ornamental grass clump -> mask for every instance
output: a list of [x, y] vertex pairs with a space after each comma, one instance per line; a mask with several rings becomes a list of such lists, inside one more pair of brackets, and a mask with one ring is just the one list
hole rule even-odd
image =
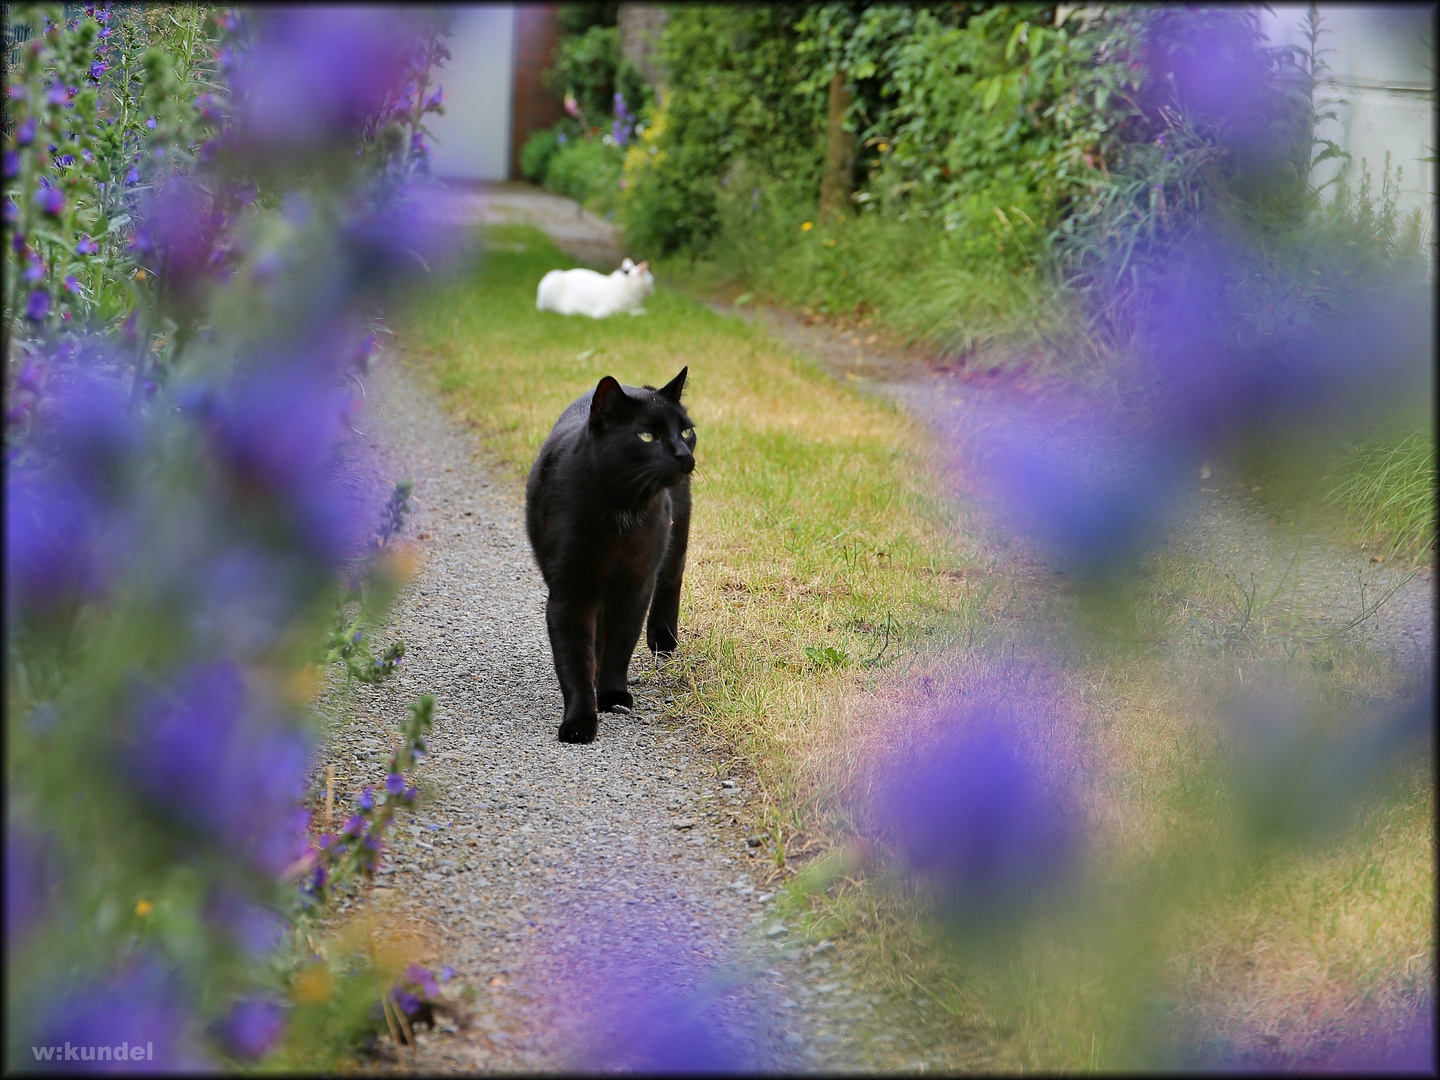
[[298, 963], [310, 958], [334, 890], [376, 871], [395, 807], [411, 803], [434, 703], [428, 694], [415, 703], [383, 797], [366, 789], [342, 828], [312, 837], [309, 812], [320, 735], [308, 693], [316, 663], [344, 662], [350, 675], [376, 682], [403, 662], [404, 644], [365, 640], [413, 561], [400, 548], [410, 487], [390, 482], [357, 432], [366, 377], [391, 296], [452, 263], [456, 248], [426, 217], [424, 118], [441, 108], [429, 69], [446, 54], [442, 24], [383, 9], [176, 12], [168, 24], [91, 6], [66, 22], [58, 5], [20, 14], [30, 33], [8, 78], [5, 178], [7, 833], [7, 1067], [36, 1068], [54, 1046], [107, 1047], [100, 1059], [140, 1069], [187, 1069], [261, 1061], [287, 1038]]

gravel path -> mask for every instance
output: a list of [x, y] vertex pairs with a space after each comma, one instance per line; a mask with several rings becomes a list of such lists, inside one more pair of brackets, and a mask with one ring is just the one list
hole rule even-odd
[[337, 805], [344, 805], [366, 783], [382, 784], [387, 747], [409, 701], [427, 690], [438, 697], [430, 758], [418, 771], [422, 800], [400, 826], [370, 902], [390, 934], [411, 935], [424, 961], [450, 965], [479, 996], [470, 1028], [424, 1036], [406, 1062], [426, 1071], [553, 1071], [581, 1065], [609, 990], [625, 979], [603, 965], [629, 960], [685, 993], [719, 968], [749, 976], [717, 1006], [741, 1065], [779, 1071], [934, 1067], [988, 1059], [984, 1041], [957, 1043], [948, 1018], [910, 999], [883, 1000], [854, 985], [848, 960], [834, 943], [801, 941], [772, 913], [778, 878], [771, 846], [755, 821], [754, 783], [703, 743], [696, 723], [671, 714], [665, 674], [642, 648], [631, 665], [635, 712], [602, 715], [599, 739], [591, 746], [564, 745], [555, 736], [562, 705], [543, 622], [545, 590], [522, 530], [523, 489], [478, 457], [472, 437], [452, 424], [423, 378], [392, 358], [381, 363], [370, 391], [369, 432], [393, 476], [415, 480], [415, 512], [404, 530], [426, 553], [422, 568], [402, 593], [379, 640], [403, 637], [407, 656], [396, 678], [378, 686], [332, 684], [322, 705], [345, 717], [328, 752], [336, 768]]

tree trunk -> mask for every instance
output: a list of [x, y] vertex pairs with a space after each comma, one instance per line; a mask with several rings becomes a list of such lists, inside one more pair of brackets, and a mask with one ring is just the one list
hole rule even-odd
[[659, 54], [659, 40], [670, 13], [667, 7], [658, 4], [622, 3], [618, 5], [617, 23], [622, 57], [630, 62], [657, 91], [665, 85], [666, 75]]
[[850, 204], [855, 143], [854, 135], [843, 127], [851, 99], [843, 73], [837, 72], [831, 78], [828, 90], [828, 112], [826, 165], [821, 185], [820, 204], [822, 216], [845, 216]]

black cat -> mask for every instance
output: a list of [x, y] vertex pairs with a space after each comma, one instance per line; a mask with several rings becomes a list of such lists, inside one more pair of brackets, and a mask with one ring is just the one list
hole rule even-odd
[[687, 550], [691, 504], [689, 476], [694, 466], [695, 431], [680, 401], [688, 367], [661, 389], [622, 386], [610, 375], [564, 410], [540, 451], [526, 484], [526, 525], [532, 548], [549, 590], [545, 617], [565, 705], [558, 736], [564, 742], [589, 743], [596, 737], [599, 711], [629, 710], [634, 701], [626, 688], [628, 665], [648, 609], [647, 643], [654, 652], [670, 652], [676, 647], [681, 583]]

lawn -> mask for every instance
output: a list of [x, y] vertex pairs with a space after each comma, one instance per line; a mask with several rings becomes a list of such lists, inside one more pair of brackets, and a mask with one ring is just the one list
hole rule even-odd
[[[1252, 631], [1241, 652], [1186, 640], [1179, 629], [1185, 611], [1230, 612], [1204, 567], [1163, 559], [1122, 590], [1091, 597], [997, 565], [965, 531], [967, 509], [948, 500], [929, 436], [897, 410], [830, 379], [768, 337], [661, 283], [644, 317], [594, 321], [535, 312], [534, 287], [545, 271], [569, 263], [534, 229], [491, 229], [487, 254], [472, 275], [417, 298], [397, 325], [402, 350], [432, 373], [450, 409], [519, 480], [563, 406], [609, 373], [630, 384], [660, 384], [688, 364], [687, 403], [699, 434], [693, 538], [681, 613], [682, 651], [666, 672], [677, 686], [675, 713], [701, 723], [722, 752], [741, 758], [761, 779], [782, 853], [833, 853], [792, 888], [787, 909], [816, 936], [843, 935], [856, 946], [867, 979], [901, 993], [919, 990], [949, 1010], [957, 1038], [979, 1032], [997, 1046], [997, 1066], [1079, 1070], [1155, 1064], [1179, 1038], [1304, 1055], [1305, 1048], [1415, 1006], [1433, 979], [1433, 773], [1423, 761], [1387, 775], [1324, 837], [1257, 849], [1239, 827], [1234, 794], [1236, 751], [1212, 703], [1263, 671], [1284, 670], [1308, 683], [1319, 714], [1345, 720], [1357, 704], [1395, 692], [1397, 677], [1366, 654], [1340, 655], [1323, 674]], [[1090, 778], [1088, 813], [1102, 839], [1085, 885], [1070, 905], [999, 953], [960, 959], [919, 915], [918, 899], [883, 885], [883, 864], [856, 871], [834, 798], [880, 748], [905, 735], [926, 694], [954, 692], [1013, 657], [1020, 625], [1040, 614], [1069, 627], [1061, 691], [1072, 727], [1061, 734]]]

